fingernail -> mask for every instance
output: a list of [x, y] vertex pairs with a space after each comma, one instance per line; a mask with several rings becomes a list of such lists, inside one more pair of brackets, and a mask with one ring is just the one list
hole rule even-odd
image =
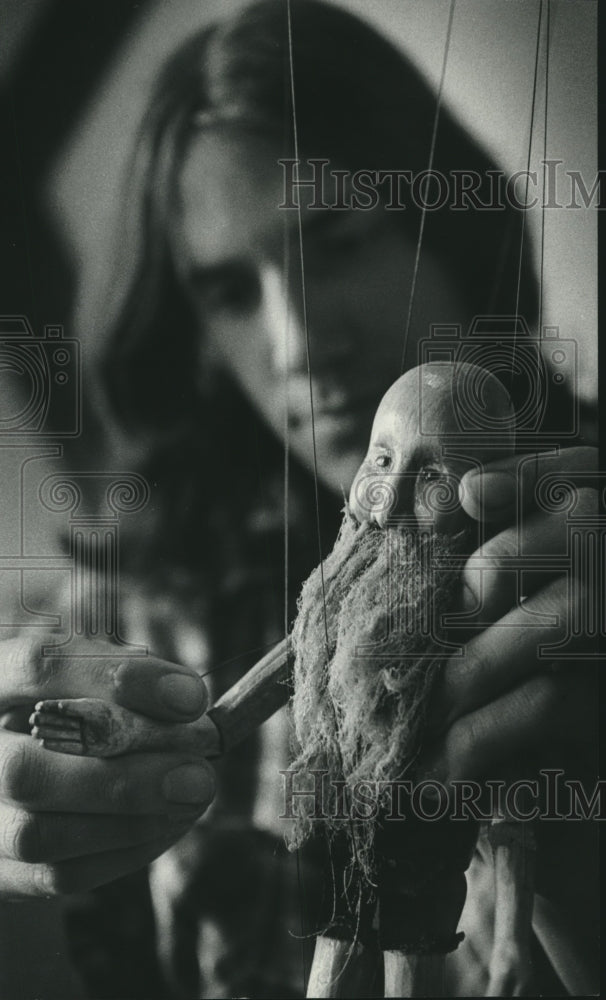
[[198, 808], [193, 809], [184, 813], [174, 814], [167, 817], [167, 830], [169, 834], [177, 834], [181, 832], [185, 833], [199, 818], [199, 805]]
[[476, 595], [473, 591], [467, 584], [463, 584], [461, 598], [461, 603], [463, 611], [470, 613], [476, 611], [478, 608], [478, 600]]
[[193, 716], [204, 708], [204, 701], [205, 695], [203, 682], [198, 677], [175, 672], [162, 676], [157, 683], [157, 690], [160, 697], [171, 709], [180, 714], [188, 716]]
[[[511, 503], [516, 499], [518, 491], [518, 483], [516, 478], [508, 472], [499, 472], [485, 472], [482, 477], [482, 483], [485, 496], [490, 498], [492, 502], [503, 506]], [[473, 482], [477, 484], [477, 478], [474, 477]]]
[[207, 771], [199, 765], [182, 765], [169, 772], [163, 779], [162, 787], [165, 798], [170, 802], [185, 804], [201, 804], [207, 802], [213, 795], [213, 783]]
[[442, 787], [440, 783], [433, 777], [431, 778], [425, 778], [417, 787], [419, 791], [421, 805], [425, 800], [431, 804], [439, 803], [444, 793], [441, 791]]

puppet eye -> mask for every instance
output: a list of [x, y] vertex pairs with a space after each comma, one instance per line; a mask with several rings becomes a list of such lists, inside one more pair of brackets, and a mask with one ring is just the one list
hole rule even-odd
[[422, 483], [427, 483], [436, 481], [442, 477], [442, 472], [438, 469], [431, 467], [426, 467], [420, 470], [419, 477]]
[[375, 459], [375, 464], [381, 468], [386, 468], [390, 467], [392, 463], [392, 459], [390, 455], [386, 454], [379, 454]]

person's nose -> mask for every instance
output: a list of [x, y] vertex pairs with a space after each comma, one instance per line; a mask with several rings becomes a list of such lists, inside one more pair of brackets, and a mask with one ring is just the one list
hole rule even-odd
[[259, 308], [262, 322], [267, 334], [270, 353], [270, 362], [275, 373], [285, 375], [290, 373], [307, 371], [307, 345], [305, 328], [300, 309], [289, 287], [282, 269], [272, 264], [263, 264], [259, 266], [258, 278], [260, 289]]

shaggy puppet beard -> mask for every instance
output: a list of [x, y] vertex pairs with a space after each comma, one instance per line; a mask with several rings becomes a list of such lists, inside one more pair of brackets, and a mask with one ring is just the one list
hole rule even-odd
[[[313, 769], [325, 770], [323, 810], [330, 818], [322, 820], [330, 834], [344, 829], [343, 819], [338, 819], [335, 782], [345, 782], [346, 791], [359, 781], [370, 782], [375, 790], [380, 782], [397, 781], [410, 767], [419, 753], [429, 697], [445, 654], [439, 642], [442, 614], [450, 608], [461, 568], [439, 564], [447, 557], [462, 553], [464, 532], [454, 537], [358, 523], [346, 507], [342, 527], [332, 552], [312, 573], [302, 588], [292, 637], [295, 660], [295, 691], [291, 704], [296, 739], [294, 769], [299, 789], [314, 787], [306, 773]], [[351, 820], [345, 827], [353, 854], [369, 879], [372, 875], [372, 846], [375, 823]], [[310, 796], [296, 799], [297, 818], [289, 841], [293, 848], [302, 844], [312, 831], [315, 804]], [[385, 804], [386, 789], [377, 803]]]

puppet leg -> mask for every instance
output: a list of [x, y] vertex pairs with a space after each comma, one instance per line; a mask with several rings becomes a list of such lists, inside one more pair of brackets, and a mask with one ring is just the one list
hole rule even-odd
[[494, 941], [487, 996], [525, 996], [529, 984], [531, 969], [530, 947], [534, 896], [535, 849], [535, 838], [530, 824], [505, 818], [501, 820], [494, 819], [488, 831], [488, 837], [493, 850], [495, 883], [495, 910]]
[[372, 888], [363, 884], [351, 868], [345, 837], [335, 837], [330, 844], [330, 872], [327, 872], [326, 893], [321, 919], [322, 933], [317, 939], [307, 992], [309, 998], [345, 998], [377, 996], [381, 973], [379, 960], [380, 954], [373, 926], [376, 908], [376, 897]]
[[465, 871], [471, 858], [477, 835], [477, 824], [471, 821], [453, 822], [447, 819], [428, 821], [410, 814], [404, 821], [384, 821], [377, 836], [376, 847], [379, 858], [378, 912], [379, 942], [384, 955], [385, 997], [444, 997], [444, 956], [455, 949], [464, 935], [457, 930], [466, 895]]

